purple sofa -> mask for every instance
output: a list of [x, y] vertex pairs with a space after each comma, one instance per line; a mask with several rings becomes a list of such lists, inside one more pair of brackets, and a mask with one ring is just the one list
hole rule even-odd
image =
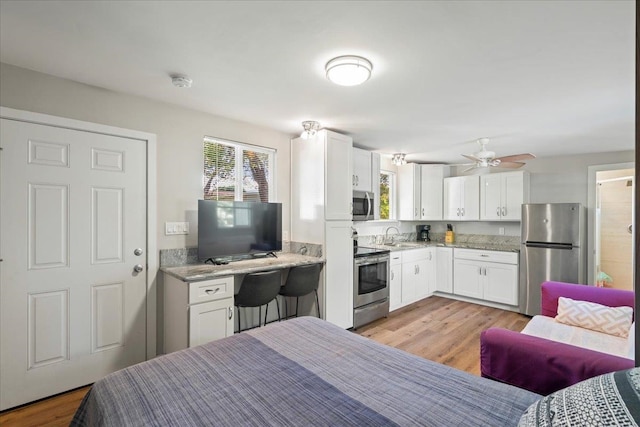
[[[624, 358], [520, 333], [500, 328], [491, 328], [481, 333], [481, 376], [516, 386], [542, 395], [546, 395], [586, 379], [602, 374], [634, 367], [634, 361]], [[634, 292], [608, 288], [602, 288], [558, 282], [544, 282], [541, 286], [541, 315], [555, 317], [557, 313], [558, 299], [561, 296], [577, 300], [593, 302], [611, 307], [622, 306], [634, 307]]]

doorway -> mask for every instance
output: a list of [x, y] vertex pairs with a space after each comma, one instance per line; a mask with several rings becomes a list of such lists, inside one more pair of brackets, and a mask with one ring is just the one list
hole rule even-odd
[[589, 166], [589, 180], [588, 203], [589, 212], [588, 231], [588, 284], [629, 290], [633, 290], [633, 259], [634, 255], [633, 238], [634, 190], [635, 184], [634, 179], [635, 171], [633, 163]]

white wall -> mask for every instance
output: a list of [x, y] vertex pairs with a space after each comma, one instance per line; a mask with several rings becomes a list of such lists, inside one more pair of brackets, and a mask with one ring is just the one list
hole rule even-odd
[[[153, 133], [157, 136], [158, 249], [166, 249], [197, 245], [197, 200], [202, 198], [202, 178], [203, 164], [202, 145], [204, 136], [210, 136], [277, 149], [276, 200], [283, 203], [283, 231], [289, 231], [290, 136], [270, 129], [136, 96], [126, 95], [9, 65], [0, 63], [0, 102], [1, 106]], [[164, 236], [164, 223], [168, 221], [191, 221], [191, 234], [187, 236]]]

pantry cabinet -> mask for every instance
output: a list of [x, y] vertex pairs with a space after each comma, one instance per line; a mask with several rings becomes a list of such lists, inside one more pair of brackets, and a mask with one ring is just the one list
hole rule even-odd
[[467, 221], [479, 220], [480, 216], [479, 213], [479, 175], [472, 176], [464, 176], [444, 178], [444, 220]]
[[490, 174], [481, 176], [480, 183], [480, 220], [503, 221], [520, 221], [521, 217], [521, 204], [529, 202], [529, 176], [527, 172], [523, 171]]
[[511, 252], [489, 251], [455, 248], [454, 256], [453, 293], [457, 295], [514, 306], [518, 305], [518, 254]]

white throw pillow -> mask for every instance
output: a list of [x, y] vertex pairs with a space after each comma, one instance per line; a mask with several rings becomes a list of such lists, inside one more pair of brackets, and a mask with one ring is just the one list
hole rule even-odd
[[559, 297], [557, 315], [554, 319], [561, 323], [576, 326], [626, 338], [628, 334], [632, 322], [633, 308], [624, 306], [620, 307], [610, 307], [595, 303], [575, 300], [563, 297]]

